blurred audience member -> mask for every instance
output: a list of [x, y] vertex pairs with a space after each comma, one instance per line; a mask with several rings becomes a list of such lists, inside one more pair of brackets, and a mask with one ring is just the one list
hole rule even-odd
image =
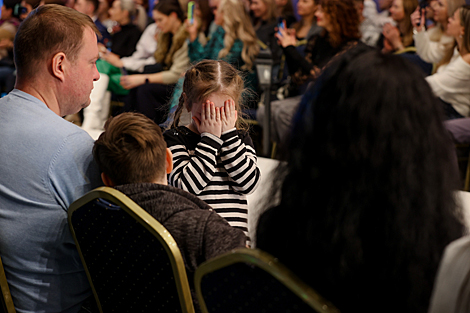
[[287, 144], [287, 161], [280, 166], [273, 194], [280, 194], [280, 203], [263, 214], [258, 223], [256, 246], [272, 254], [343, 312], [376, 312], [378, 307], [380, 312], [427, 312], [434, 279], [445, 245], [463, 235], [464, 230], [461, 214], [454, 202], [454, 192], [458, 184], [448, 137], [442, 124], [442, 113], [421, 73], [410, 63], [397, 56], [385, 54], [362, 45], [347, 52], [329, 66], [317, 80], [312, 90], [307, 92], [295, 117], [293, 131]]
[[297, 20], [294, 13], [294, 7], [292, 3], [292, 0], [275, 0], [276, 9], [275, 13], [276, 17], [280, 18], [284, 20], [285, 20], [287, 25], [290, 26], [294, 23], [298, 21]]
[[[316, 79], [326, 65], [336, 56], [346, 51], [352, 47], [358, 44], [360, 38], [359, 23], [359, 18], [356, 11], [353, 0], [322, 0], [317, 8], [315, 15], [317, 19], [317, 25], [323, 28], [322, 32], [309, 38], [305, 50], [305, 56], [302, 56], [295, 47], [296, 43], [295, 32], [290, 29], [280, 29], [276, 36], [284, 49], [284, 52], [290, 75], [294, 84], [300, 86]], [[289, 131], [291, 124], [292, 117], [296, 110], [300, 101], [300, 96], [272, 102], [272, 121], [275, 126], [273, 132], [273, 140], [277, 142], [282, 142]], [[263, 126], [264, 114], [264, 107], [260, 107], [257, 112], [257, 119]]]
[[171, 97], [174, 85], [190, 65], [188, 54], [188, 45], [187, 41], [188, 33], [184, 24], [185, 17], [183, 11], [176, 1], [160, 0], [154, 7], [154, 17], [159, 31], [155, 55], [156, 65], [145, 67], [144, 74], [125, 75], [121, 76], [121, 82], [122, 87], [131, 91], [125, 102], [124, 111], [128, 112], [135, 111], [144, 114], [158, 124], [162, 123], [166, 120], [168, 113], [167, 103]]
[[434, 10], [434, 18], [437, 23], [435, 27], [428, 29], [425, 28], [426, 16], [426, 9], [419, 9], [419, 7], [412, 13], [411, 20], [414, 31], [414, 40], [418, 55], [426, 62], [443, 64], [444, 63], [448, 63], [453, 54], [455, 45], [455, 41], [453, 37], [446, 34], [449, 16], [453, 16], [456, 9], [465, 4], [465, 0], [441, 0], [435, 1], [436, 5]]
[[382, 32], [383, 36], [382, 51], [386, 53], [401, 51], [408, 47], [413, 46], [413, 29], [410, 17], [411, 13], [415, 10], [418, 5], [418, 0], [394, 0], [390, 10], [390, 15], [396, 24], [397, 26], [391, 24], [385, 24]]
[[16, 34], [20, 21], [19, 16], [27, 10], [20, 4], [21, 0], [4, 0], [1, 8], [0, 27], [0, 92], [7, 93], [13, 89], [11, 84], [7, 83], [12, 80], [9, 78], [12, 77], [15, 67], [13, 60], [13, 40]]
[[441, 67], [438, 72], [426, 78], [434, 93], [443, 103], [447, 119], [461, 118], [470, 116], [470, 26], [470, 6], [466, 5], [456, 10], [449, 20], [447, 27], [446, 34], [453, 37], [457, 41], [456, 55], [446, 67]]
[[145, 67], [156, 63], [154, 56], [156, 50], [157, 44], [156, 38], [157, 34], [157, 25], [154, 23], [149, 25], [143, 33], [136, 46], [136, 51], [130, 56], [121, 58], [115, 53], [108, 51], [101, 54], [101, 59], [110, 64], [114, 68], [111, 75], [112, 81], [108, 75], [101, 72], [99, 81], [94, 82], [94, 87], [90, 96], [91, 102], [89, 106], [83, 110], [84, 119], [81, 127], [89, 133], [92, 138], [97, 139], [104, 129], [105, 122], [108, 118], [110, 112], [111, 96], [110, 90], [116, 90], [116, 86], [110, 86], [110, 84], [119, 84], [122, 75], [144, 72]]
[[98, 17], [97, 13], [100, 4], [98, 0], [76, 0], [74, 8], [79, 12], [88, 15], [93, 20], [99, 31], [101, 35], [98, 40], [98, 41], [106, 46], [111, 39], [111, 36], [107, 30], [107, 27], [102, 24]]

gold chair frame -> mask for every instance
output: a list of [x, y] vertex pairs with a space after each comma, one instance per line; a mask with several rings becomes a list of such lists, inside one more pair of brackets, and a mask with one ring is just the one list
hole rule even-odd
[[214, 258], [203, 263], [195, 272], [195, 288], [199, 303], [203, 313], [207, 313], [208, 311], [202, 294], [201, 285], [202, 278], [207, 274], [236, 263], [246, 263], [258, 267], [271, 275], [283, 284], [313, 309], [320, 313], [339, 313], [339, 310], [332, 304], [326, 300], [302, 281], [274, 257], [267, 253], [258, 249], [240, 248]]
[[3, 265], [1, 258], [0, 259], [0, 286], [2, 294], [2, 297], [1, 304], [3, 312], [8, 313], [16, 313], [16, 310], [14, 306], [10, 291], [6, 277], [4, 270]]
[[173, 237], [164, 226], [127, 196], [114, 188], [106, 187], [99, 187], [89, 192], [71, 204], [68, 211], [68, 222], [82, 262], [84, 267], [100, 312], [103, 312], [97, 293], [94, 286], [80, 247], [75, 234], [71, 221], [72, 216], [75, 210], [96, 199], [100, 198], [111, 202], [117, 205], [130, 215], [148, 230], [152, 234], [157, 238], [164, 247], [167, 253], [170, 257], [171, 264], [179, 296], [182, 312], [187, 313], [194, 313], [194, 308], [185, 267], [181, 253]]

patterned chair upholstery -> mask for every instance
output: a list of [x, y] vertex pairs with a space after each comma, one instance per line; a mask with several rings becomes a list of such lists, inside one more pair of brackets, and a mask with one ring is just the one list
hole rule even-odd
[[156, 220], [126, 196], [113, 188], [101, 187], [92, 191], [73, 203], [69, 209], [69, 224], [94, 293], [97, 304], [101, 312], [194, 312], [189, 286], [182, 256], [171, 234]]
[[300, 312], [339, 313], [339, 311], [309, 287], [303, 283], [273, 257], [259, 249], [238, 249], [203, 263], [197, 270], [195, 274], [195, 286], [199, 303], [203, 312], [217, 313], [228, 312], [260, 313], [277, 312], [287, 312], [291, 313]]

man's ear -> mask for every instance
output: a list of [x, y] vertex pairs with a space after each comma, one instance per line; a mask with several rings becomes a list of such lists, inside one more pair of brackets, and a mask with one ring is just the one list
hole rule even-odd
[[115, 185], [111, 179], [110, 179], [108, 175], [107, 175], [103, 172], [102, 171], [101, 176], [102, 180], [105, 186], [110, 187], [114, 187]]
[[169, 148], [166, 148], [166, 173], [169, 174], [172, 172], [173, 168], [173, 159], [172, 154]]
[[58, 52], [53, 56], [52, 61], [52, 74], [61, 81], [63, 82], [65, 78], [65, 70], [66, 64], [65, 66], [66, 55], [62, 52]]

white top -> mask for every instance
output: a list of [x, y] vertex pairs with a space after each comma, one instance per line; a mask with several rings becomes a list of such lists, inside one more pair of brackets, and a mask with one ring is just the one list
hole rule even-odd
[[427, 77], [426, 78], [432, 89], [434, 94], [442, 100], [451, 104], [458, 113], [466, 117], [470, 116], [470, 64], [464, 61], [460, 54], [458, 57], [453, 59], [445, 68], [441, 69], [436, 73]]
[[126, 69], [138, 72], [143, 72], [144, 66], [157, 63], [154, 56], [157, 46], [157, 44], [155, 36], [157, 31], [157, 27], [155, 23], [151, 23], [153, 24], [148, 25], [141, 36], [136, 46], [136, 50], [131, 56], [120, 58]]
[[413, 36], [417, 53], [423, 60], [429, 63], [436, 63], [440, 62], [445, 55], [446, 51], [452, 47], [454, 42], [454, 38], [446, 35], [442, 34], [439, 41], [432, 41], [430, 38], [437, 35], [441, 31], [438, 27], [434, 27], [426, 31], [422, 31], [417, 33]]
[[470, 262], [468, 262], [470, 257], [470, 237], [466, 236], [459, 239], [449, 244], [446, 248], [440, 264], [434, 285], [433, 292], [428, 313], [460, 313], [469, 312], [470, 306], [470, 283], [469, 279], [470, 267]]
[[368, 45], [372, 46], [376, 46], [378, 40], [382, 32], [383, 27], [386, 23], [390, 23], [394, 24], [393, 19], [386, 15], [388, 13], [378, 13], [375, 2], [371, 0], [365, 0], [362, 14], [364, 18], [360, 26], [362, 36], [361, 40]]

